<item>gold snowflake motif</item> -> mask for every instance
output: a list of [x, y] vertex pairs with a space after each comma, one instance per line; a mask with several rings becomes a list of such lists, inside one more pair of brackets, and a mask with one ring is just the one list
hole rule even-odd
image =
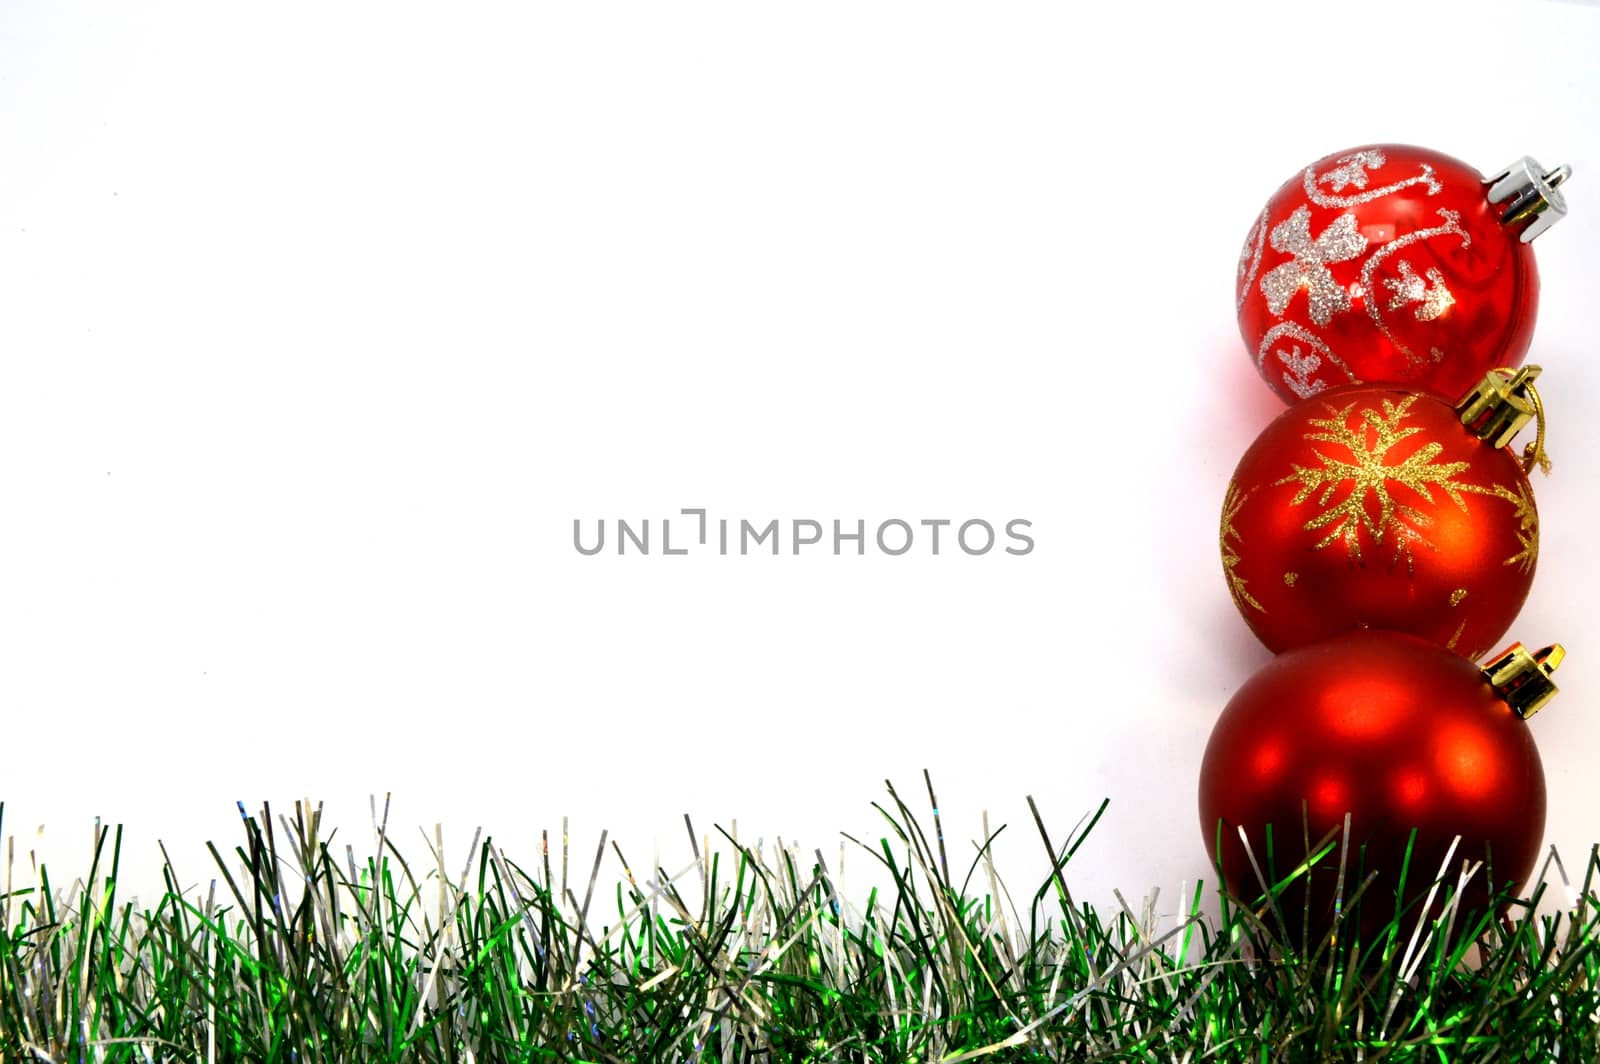
[[1234, 525], [1234, 520], [1250, 492], [1240, 492], [1236, 482], [1230, 481], [1225, 496], [1219, 536], [1219, 542], [1224, 570], [1229, 583], [1230, 592], [1237, 607], [1242, 611], [1248, 606], [1264, 613], [1265, 609], [1247, 590], [1247, 579], [1237, 574], [1236, 567], [1241, 557], [1235, 545], [1229, 543], [1230, 539], [1241, 542], [1242, 538]]
[[1519, 565], [1520, 571], [1527, 574], [1534, 568], [1539, 549], [1539, 524], [1533, 498], [1526, 483], [1519, 483], [1515, 492], [1497, 483], [1492, 490], [1494, 495], [1512, 504], [1515, 509], [1514, 515], [1519, 523], [1517, 537], [1521, 550], [1503, 562], [1504, 566]]
[[[1426, 443], [1393, 465], [1386, 460], [1396, 445], [1421, 431], [1419, 427], [1402, 425], [1417, 396], [1396, 403], [1383, 399], [1383, 411], [1363, 410], [1359, 429], [1350, 427], [1349, 419], [1356, 402], [1339, 409], [1328, 405], [1329, 417], [1308, 422], [1317, 431], [1305, 434], [1305, 440], [1336, 444], [1349, 452], [1347, 461], [1316, 451], [1321, 466], [1307, 467], [1293, 464], [1293, 472], [1275, 483], [1301, 485], [1291, 503], [1298, 505], [1317, 493], [1317, 504], [1325, 508], [1303, 526], [1308, 531], [1326, 530], [1316, 550], [1342, 540], [1353, 559], [1362, 560], [1361, 532], [1375, 543], [1393, 542], [1396, 558], [1404, 557], [1409, 570], [1413, 567], [1413, 548], [1436, 549], [1425, 534], [1431, 517], [1414, 506], [1393, 497], [1390, 483], [1401, 484], [1431, 504], [1436, 488], [1465, 512], [1467, 493], [1487, 493], [1491, 490], [1453, 479], [1471, 466], [1465, 461], [1435, 462], [1443, 447], [1438, 441]], [[1344, 497], [1333, 501], [1342, 486], [1350, 485]]]

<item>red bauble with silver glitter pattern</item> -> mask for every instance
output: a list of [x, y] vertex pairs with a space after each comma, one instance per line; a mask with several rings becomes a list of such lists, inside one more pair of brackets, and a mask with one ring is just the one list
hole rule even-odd
[[1565, 167], [1549, 172], [1527, 158], [1490, 180], [1462, 161], [1435, 151], [1403, 145], [1371, 145], [1325, 156], [1290, 179], [1272, 196], [1248, 233], [1237, 269], [1237, 307], [1240, 332], [1261, 376], [1289, 403], [1337, 385], [1358, 382], [1399, 383], [1454, 399], [1492, 368], [1519, 366], [1529, 347], [1537, 310], [1539, 280], [1529, 240], [1564, 214], [1565, 205], [1555, 188], [1569, 173]]

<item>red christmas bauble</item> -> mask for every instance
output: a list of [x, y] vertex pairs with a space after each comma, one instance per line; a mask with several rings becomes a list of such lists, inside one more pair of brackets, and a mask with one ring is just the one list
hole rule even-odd
[[1406, 145], [1371, 145], [1325, 156], [1291, 178], [1274, 194], [1249, 231], [1238, 266], [1237, 310], [1241, 334], [1260, 373], [1280, 396], [1291, 402], [1339, 384], [1358, 382], [1402, 383], [1454, 397], [1493, 368], [1519, 366], [1528, 348], [1536, 316], [1539, 281], [1531, 246], [1523, 241], [1564, 214], [1565, 205], [1555, 187], [1567, 174], [1565, 167], [1549, 173], [1527, 158], [1491, 182], [1468, 164], [1438, 152]]
[[[1281, 655], [1253, 675], [1223, 709], [1204, 752], [1199, 785], [1200, 822], [1208, 850], [1234, 896], [1249, 901], [1263, 892], [1237, 833], [1242, 826], [1264, 874], [1276, 884], [1305, 859], [1307, 833], [1313, 846], [1351, 816], [1345, 902], [1368, 871], [1380, 873], [1361, 901], [1361, 925], [1370, 931], [1394, 917], [1399, 878], [1412, 828], [1417, 832], [1406, 875], [1403, 905], [1425, 897], [1455, 836], [1462, 836], [1446, 873], [1453, 885], [1464, 861], [1488, 861], [1462, 896], [1464, 911], [1484, 912], [1492, 887], [1522, 885], [1530, 875], [1541, 844], [1547, 800], [1542, 765], [1529, 728], [1475, 664], [1434, 644], [1400, 634], [1363, 630]], [[1331, 923], [1339, 862], [1338, 849], [1310, 870], [1313, 943]], [[1294, 916], [1291, 931], [1298, 933], [1306, 896], [1298, 880], [1280, 902]], [[1272, 870], [1268, 870], [1267, 826], [1272, 828]]]
[[1237, 608], [1258, 638], [1274, 652], [1297, 647], [1361, 626], [1412, 633], [1475, 658], [1491, 649], [1508, 630], [1528, 594], [1538, 557], [1539, 525], [1533, 494], [1521, 461], [1510, 450], [1479, 438], [1451, 405], [1429, 394], [1365, 383], [1330, 389], [1285, 411], [1264, 430], [1241, 459], [1226, 491], [1219, 538], [1225, 578]]

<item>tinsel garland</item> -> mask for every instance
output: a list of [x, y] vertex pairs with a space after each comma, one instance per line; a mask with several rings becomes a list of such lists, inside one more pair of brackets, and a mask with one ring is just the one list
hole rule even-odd
[[[1434, 925], [1398, 918], [1370, 941], [1351, 935], [1361, 887], [1351, 876], [1351, 921], [1305, 952], [1284, 945], [1302, 867], [1255, 900], [1221, 898], [1220, 917], [1205, 915], [1203, 883], [1169, 917], [1158, 916], [1155, 897], [1104, 914], [1072, 898], [1073, 855], [1095, 822], [1057, 843], [1033, 813], [1055, 871], [1031, 896], [1009, 895], [994, 865], [988, 821], [965, 861], [952, 862], [931, 784], [933, 835], [890, 786], [885, 837], [864, 848], [895, 886], [859, 905], [845, 894], [820, 850], [743, 845], [726, 832], [690, 840], [691, 861], [676, 871], [635, 866], [603, 835], [594, 856], [564, 852], [561, 838], [521, 865], [490, 840], [474, 841], [462, 868], [445, 868], [440, 839], [426, 862], [405, 861], [374, 807], [375, 854], [335, 853], [325, 844], [320, 807], [242, 817], [244, 840], [228, 858], [208, 843], [221, 875], [205, 897], [183, 893], [169, 864], [164, 895], [151, 908], [117, 900], [121, 829], [104, 829], [89, 873], [63, 891], [45, 868], [21, 869], [11, 854], [0, 904], [0, 1058], [9, 1061], [572, 1061], [1351, 1060], [1600, 1060], [1600, 850], [1592, 850], [1580, 884], [1548, 860], [1537, 889], [1502, 920], [1445, 910]], [[1570, 901], [1557, 915], [1535, 915], [1548, 888]], [[1330, 839], [1319, 859], [1340, 860], [1341, 847]], [[567, 879], [568, 864], [591, 875]]]

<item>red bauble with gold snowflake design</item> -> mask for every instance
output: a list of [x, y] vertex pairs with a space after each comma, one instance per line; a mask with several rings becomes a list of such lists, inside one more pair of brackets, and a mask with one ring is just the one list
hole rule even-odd
[[1496, 371], [1455, 406], [1428, 394], [1384, 385], [1350, 385], [1328, 390], [1285, 411], [1265, 429], [1241, 459], [1226, 491], [1219, 538], [1225, 579], [1238, 610], [1261, 641], [1276, 653], [1356, 628], [1369, 627], [1413, 634], [1475, 659], [1498, 643], [1515, 618], [1529, 591], [1537, 561], [1539, 523], [1525, 460], [1504, 445], [1539, 407], [1529, 383], [1539, 368], [1530, 366], [1513, 374]]
[[1548, 172], [1526, 157], [1492, 178], [1440, 152], [1403, 145], [1370, 145], [1328, 155], [1289, 179], [1268, 202], [1248, 233], [1238, 266], [1236, 303], [1241, 334], [1259, 373], [1289, 403], [1347, 382], [1396, 383], [1454, 398], [1495, 367], [1518, 367], [1527, 353], [1534, 326], [1540, 285], [1530, 241], [1566, 212], [1557, 188], [1569, 171], [1564, 167]]

